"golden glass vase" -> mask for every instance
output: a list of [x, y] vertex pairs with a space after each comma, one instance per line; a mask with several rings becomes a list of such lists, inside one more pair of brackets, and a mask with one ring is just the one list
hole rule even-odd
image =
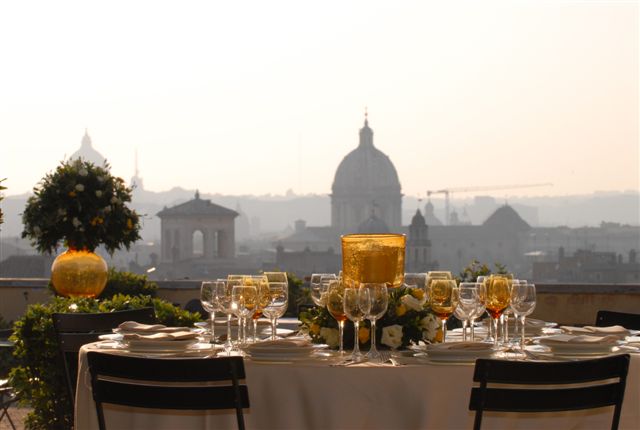
[[106, 286], [108, 271], [107, 265], [104, 259], [96, 253], [84, 249], [82, 250], [70, 249], [59, 255], [54, 261], [51, 268], [51, 280], [55, 290], [59, 295], [70, 297], [88, 297], [92, 298], [100, 295]]
[[406, 241], [406, 236], [401, 234], [349, 234], [341, 237], [342, 246], [343, 280], [346, 285], [354, 285], [358, 286], [362, 283], [386, 283], [388, 288], [394, 288], [402, 286], [404, 275], [404, 265]]

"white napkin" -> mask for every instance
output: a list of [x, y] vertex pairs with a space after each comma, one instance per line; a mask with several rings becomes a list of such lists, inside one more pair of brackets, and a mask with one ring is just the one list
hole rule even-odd
[[540, 344], [547, 345], [581, 344], [590, 344], [615, 345], [619, 339], [617, 336], [613, 335], [600, 336], [588, 335], [581, 335], [559, 334], [541, 338], [539, 341]]
[[275, 349], [287, 349], [306, 348], [310, 348], [314, 346], [308, 339], [285, 339], [269, 340], [256, 343], [249, 346], [249, 349], [255, 350], [268, 349], [270, 350]]
[[151, 334], [131, 333], [127, 333], [123, 334], [123, 340], [161, 341], [178, 341], [195, 339], [198, 337], [198, 333], [187, 330], [188, 331], [162, 332], [158, 332]]
[[154, 333], [172, 333], [177, 332], [190, 331], [188, 327], [168, 327], [164, 325], [160, 324], [156, 324], [152, 325], [139, 323], [134, 321], [127, 321], [122, 323], [118, 327], [119, 331], [125, 333], [153, 334]]
[[612, 326], [605, 327], [587, 326], [582, 327], [564, 326], [559, 327], [565, 332], [572, 334], [597, 335], [615, 335], [619, 339], [623, 339], [630, 334], [629, 330], [619, 325]]

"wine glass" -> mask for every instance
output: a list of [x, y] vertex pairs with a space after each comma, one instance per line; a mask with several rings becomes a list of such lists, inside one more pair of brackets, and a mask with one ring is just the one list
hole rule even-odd
[[253, 342], [257, 342], [257, 328], [258, 320], [263, 314], [263, 309], [269, 302], [269, 291], [267, 277], [264, 275], [253, 275], [243, 277], [243, 284], [251, 286], [252, 285], [256, 287], [258, 294], [258, 302], [257, 300], [255, 311], [252, 316], [253, 328]]
[[351, 358], [352, 361], [363, 361], [364, 355], [360, 352], [359, 343], [359, 324], [364, 318], [364, 313], [359, 305], [359, 288], [345, 288], [344, 291], [343, 302], [344, 312], [349, 320], [353, 321], [354, 327], [354, 346]]
[[344, 286], [343, 282], [336, 280], [331, 280], [328, 285], [327, 292], [327, 298], [326, 303], [327, 309], [332, 316], [337, 321], [339, 328], [339, 354], [344, 356], [343, 340], [344, 326], [347, 316], [344, 310]]
[[277, 331], [277, 319], [284, 315], [288, 306], [288, 282], [269, 282], [268, 286], [269, 292], [269, 303], [263, 308], [263, 312], [266, 317], [269, 318], [271, 325], [271, 340], [275, 340]]
[[210, 343], [215, 343], [215, 312], [221, 310], [218, 302], [215, 295], [215, 289], [216, 283], [213, 281], [205, 281], [201, 283], [200, 294], [200, 301], [204, 310], [209, 313], [210, 328], [211, 336]]
[[328, 285], [329, 281], [338, 279], [336, 275], [331, 273], [319, 273], [317, 274], [312, 274], [310, 279], [310, 283], [311, 297], [313, 301], [317, 306], [322, 307], [326, 307], [326, 292]]
[[505, 309], [509, 306], [510, 300], [510, 280], [506, 277], [502, 275], [491, 275], [486, 281], [486, 292], [487, 296], [486, 301], [486, 309], [492, 318], [495, 337], [494, 338], [494, 346], [496, 349], [499, 345], [498, 334], [498, 321]]
[[[477, 310], [480, 299], [476, 283], [470, 283], [464, 282], [459, 285], [459, 302], [454, 312], [455, 316], [462, 321], [463, 341], [467, 341], [467, 326], [471, 318]], [[472, 336], [471, 335], [473, 341], [473, 334]]]
[[428, 280], [428, 273], [404, 273], [404, 283], [406, 286], [418, 289], [422, 291], [423, 297], [423, 301], [426, 302], [428, 298], [427, 284]]
[[454, 313], [459, 301], [459, 290], [455, 280], [449, 279], [436, 278], [431, 281], [430, 288], [430, 306], [435, 315], [441, 320], [443, 337], [442, 339], [443, 343], [446, 342], [446, 336], [447, 330], [446, 323], [448, 318]]
[[239, 320], [239, 331], [240, 344], [244, 346], [246, 343], [246, 333], [245, 329], [246, 325], [246, 321], [248, 317], [252, 316], [255, 310], [258, 299], [257, 289], [255, 286], [241, 285], [237, 285], [232, 287], [232, 305], [234, 306], [234, 310]]
[[521, 320], [521, 335], [520, 346], [524, 351], [525, 341], [525, 335], [526, 327], [525, 320], [528, 315], [532, 313], [536, 305], [536, 289], [534, 284], [526, 283], [513, 284], [511, 295], [511, 307], [517, 319], [519, 316]]
[[371, 323], [371, 334], [370, 332], [371, 346], [370, 351], [365, 355], [369, 360], [375, 362], [381, 362], [381, 355], [376, 348], [376, 320], [382, 317], [387, 312], [389, 298], [386, 283], [361, 283], [358, 293], [358, 303], [365, 316]]
[[484, 282], [476, 282], [475, 284], [476, 286], [478, 299], [475, 310], [471, 313], [470, 318], [470, 327], [471, 341], [475, 341], [475, 335], [474, 331], [476, 318], [477, 318], [484, 314], [486, 310], [486, 288]]
[[233, 347], [231, 328], [231, 318], [234, 313], [234, 309], [232, 305], [231, 289], [233, 283], [223, 279], [218, 279], [215, 284], [215, 296], [222, 312], [226, 314], [227, 318], [227, 339], [224, 345], [225, 349], [229, 355]]

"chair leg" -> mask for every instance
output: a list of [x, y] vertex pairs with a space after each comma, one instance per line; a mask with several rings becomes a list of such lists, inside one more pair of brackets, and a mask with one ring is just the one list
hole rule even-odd
[[6, 416], [13, 430], [16, 430], [16, 427], [10, 416], [8, 412], [8, 406], [4, 406], [3, 409], [2, 414], [0, 414], [0, 422]]

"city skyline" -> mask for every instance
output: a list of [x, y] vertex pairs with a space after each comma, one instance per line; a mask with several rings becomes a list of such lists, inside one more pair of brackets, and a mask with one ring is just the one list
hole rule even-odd
[[427, 189], [488, 185], [553, 183], [553, 187], [512, 190], [509, 195], [561, 195], [611, 191], [640, 190], [638, 148], [638, 2], [527, 2], [450, 3], [410, 3], [392, 6], [377, 2], [331, 3], [318, 7], [294, 3], [231, 5], [188, 4], [175, 8], [163, 3], [93, 5], [71, 2], [53, 5], [42, 3], [36, 14], [28, 5], [10, 4], [0, 18], [0, 40], [15, 41], [5, 48], [7, 69], [0, 72], [0, 112], [2, 116], [0, 174], [8, 196], [29, 192], [43, 176], [78, 148], [86, 126], [96, 149], [108, 159], [115, 174], [128, 180], [134, 173], [135, 151], [146, 190], [161, 191], [177, 186], [212, 193], [244, 195], [330, 193], [334, 173], [341, 160], [357, 146], [366, 106], [376, 147], [389, 156], [398, 171], [403, 194], [424, 197]]

